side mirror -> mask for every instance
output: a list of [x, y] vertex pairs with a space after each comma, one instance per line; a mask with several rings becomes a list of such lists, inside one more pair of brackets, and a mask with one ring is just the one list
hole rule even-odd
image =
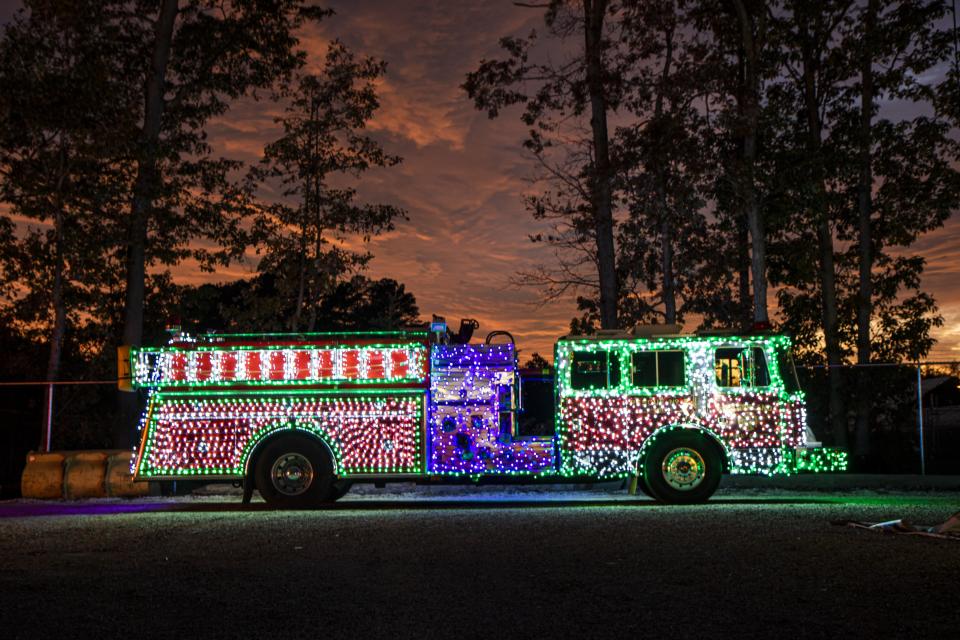
[[131, 351], [130, 345], [122, 345], [117, 348], [117, 385], [119, 390], [127, 392], [133, 392], [132, 376]]

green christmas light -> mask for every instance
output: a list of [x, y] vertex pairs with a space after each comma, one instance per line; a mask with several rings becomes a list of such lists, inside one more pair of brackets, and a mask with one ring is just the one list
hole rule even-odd
[[133, 385], [140, 388], [163, 387], [269, 386], [301, 386], [323, 384], [380, 385], [386, 383], [424, 383], [426, 376], [427, 345], [420, 343], [403, 343], [316, 345], [237, 345], [201, 346], [134, 349], [131, 354]]
[[[555, 424], [561, 455], [561, 475], [591, 474], [606, 477], [624, 477], [635, 473], [646, 441], [658, 434], [677, 428], [695, 429], [722, 445], [733, 473], [778, 473], [845, 469], [845, 453], [809, 454], [804, 449], [806, 420], [803, 392], [788, 390], [780, 368], [781, 354], [789, 352], [790, 340], [785, 336], [684, 336], [676, 337], [596, 339], [590, 337], [560, 340], [555, 348], [558, 404]], [[649, 384], [662, 378], [660, 369], [651, 375], [650, 365], [659, 367], [663, 354], [683, 353], [682, 376], [668, 372], [669, 385]], [[637, 363], [647, 367], [638, 379]]]
[[512, 398], [516, 363], [512, 345], [443, 346], [426, 344], [426, 332], [372, 332], [351, 334], [248, 334], [214, 335], [195, 340], [180, 337], [172, 347], [134, 350], [134, 384], [151, 390], [150, 404], [142, 422], [142, 443], [134, 466], [139, 478], [196, 477], [234, 479], [243, 477], [258, 444], [276, 433], [291, 431], [312, 435], [329, 447], [338, 477], [445, 476], [478, 479], [489, 476], [599, 480], [633, 476], [651, 442], [678, 429], [696, 429], [723, 451], [730, 472], [773, 474], [846, 470], [845, 451], [806, 448], [804, 394], [788, 383], [782, 367], [791, 342], [786, 336], [706, 336], [563, 339], [556, 344], [556, 427], [554, 439], [514, 439], [513, 399], [506, 403], [509, 420], [501, 421], [501, 398]]
[[136, 469], [140, 479], [195, 475], [237, 478], [244, 476], [251, 454], [264, 439], [280, 431], [297, 430], [314, 435], [331, 449], [336, 474], [344, 476], [374, 473], [422, 473], [424, 469], [421, 438], [424, 395], [422, 391], [345, 392], [330, 390], [304, 390], [300, 391], [226, 394], [211, 391], [154, 393], [145, 422], [145, 433]]

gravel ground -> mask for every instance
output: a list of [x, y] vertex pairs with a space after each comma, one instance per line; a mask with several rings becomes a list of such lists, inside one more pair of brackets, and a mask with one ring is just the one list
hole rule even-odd
[[153, 498], [134, 501], [0, 502], [0, 638], [142, 637], [203, 638], [251, 637], [412, 638], [663, 637], [899, 637], [956, 638], [960, 622], [960, 541], [883, 534], [830, 525], [836, 519], [877, 521], [903, 517], [917, 524], [938, 524], [960, 508], [960, 493], [804, 493], [777, 491], [721, 491], [709, 504], [691, 507], [663, 506], [617, 493], [464, 488], [455, 492], [355, 490], [332, 509], [312, 512], [271, 512], [258, 503], [243, 507], [232, 497]]

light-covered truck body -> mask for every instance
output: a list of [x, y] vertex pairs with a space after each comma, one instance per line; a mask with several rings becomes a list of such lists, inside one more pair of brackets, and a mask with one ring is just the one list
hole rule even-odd
[[175, 336], [167, 347], [131, 351], [132, 387], [149, 390], [134, 469], [137, 480], [203, 479], [239, 481], [256, 488], [271, 505], [305, 508], [338, 499], [353, 482], [593, 482], [624, 479], [663, 502], [699, 502], [713, 494], [722, 472], [765, 474], [841, 470], [847, 465], [844, 452], [812, 446], [802, 395], [789, 358], [790, 340], [784, 336], [613, 335], [560, 338], [555, 345], [554, 431], [547, 435], [523, 434], [521, 381], [513, 341], [452, 345], [444, 332], [381, 332]]

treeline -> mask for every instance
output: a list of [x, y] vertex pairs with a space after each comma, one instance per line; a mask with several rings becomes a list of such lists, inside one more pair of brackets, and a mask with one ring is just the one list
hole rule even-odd
[[[534, 158], [541, 191], [526, 200], [533, 217], [548, 222], [552, 231], [532, 237], [553, 247], [556, 262], [518, 275], [518, 282], [539, 287], [549, 299], [576, 293], [581, 314], [570, 323], [574, 333], [632, 326], [635, 322], [680, 322], [694, 315], [704, 326], [740, 329], [771, 322], [795, 337], [802, 363], [832, 365], [921, 359], [932, 346], [931, 330], [943, 323], [933, 297], [919, 288], [925, 260], [908, 250], [921, 234], [941, 226], [960, 201], [958, 126], [960, 122], [960, 59], [949, 4], [939, 0], [772, 0], [585, 0], [566, 2], [517, 3], [543, 13], [543, 31], [501, 39], [502, 57], [483, 61], [465, 78], [464, 91], [492, 118], [515, 106], [529, 132], [522, 145]], [[835, 444], [847, 444], [847, 413], [838, 369], [830, 369], [830, 416]], [[856, 414], [857, 446], [866, 447], [870, 394], [860, 392]]]
[[[379, 104], [374, 87], [385, 72], [385, 62], [353, 53], [336, 39], [313, 61], [297, 39], [299, 30], [332, 14], [306, 0], [248, 0], [226, 3], [209, 0], [26, 0], [0, 37], [0, 283], [0, 345], [8, 356], [0, 368], [5, 379], [84, 380], [114, 378], [116, 345], [164, 344], [171, 320], [189, 330], [252, 331], [299, 331], [394, 327], [419, 321], [415, 298], [394, 280], [371, 280], [362, 274], [372, 255], [359, 249], [369, 237], [392, 229], [407, 214], [395, 205], [360, 201], [353, 185], [371, 167], [390, 167], [401, 161], [364, 133]], [[143, 398], [98, 387], [62, 388], [55, 394], [54, 443], [61, 447], [129, 445]], [[211, 125], [242, 101], [259, 100], [281, 131], [254, 165], [217, 155], [209, 136]], [[212, 273], [246, 258], [257, 259], [257, 274], [220, 285], [184, 286], [173, 281], [176, 268]], [[22, 392], [0, 406], [4, 413], [40, 404], [32, 392]]]
[[[225, 4], [208, 0], [28, 0], [3, 31], [0, 46], [0, 233], [0, 317], [4, 342], [43, 357], [23, 357], [11, 375], [55, 380], [113, 376], [115, 345], [162, 342], [165, 324], [176, 318], [188, 329], [297, 331], [396, 326], [419, 320], [415, 298], [394, 280], [371, 280], [362, 274], [372, 255], [347, 247], [392, 228], [406, 213], [392, 204], [361, 202], [353, 186], [364, 171], [401, 162], [364, 133], [379, 104], [374, 87], [385, 72], [385, 62], [350, 52], [341, 42], [332, 41], [318, 60], [310, 60], [297, 38], [298, 30], [331, 14], [304, 0], [252, 0]], [[239, 100], [256, 98], [274, 114], [280, 134], [263, 149], [262, 160], [253, 166], [215, 154], [209, 135], [212, 121], [228, 114]], [[178, 266], [212, 273], [255, 254], [259, 265], [254, 277], [218, 285], [191, 287], [176, 284], [171, 274]]]

